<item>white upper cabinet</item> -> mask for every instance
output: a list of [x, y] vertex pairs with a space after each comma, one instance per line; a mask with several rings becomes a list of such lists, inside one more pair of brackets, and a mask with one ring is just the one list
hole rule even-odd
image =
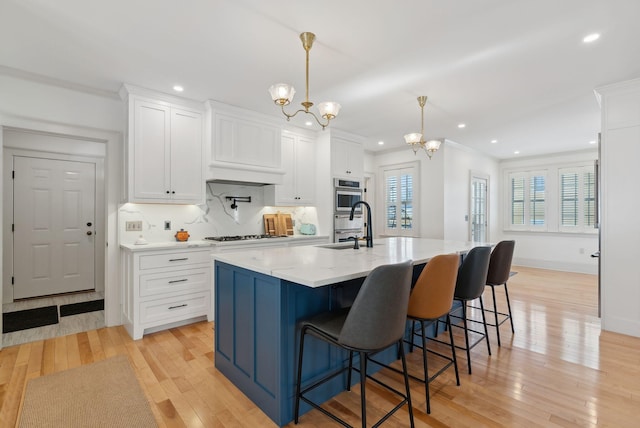
[[129, 121], [127, 143], [127, 202], [196, 204], [204, 201], [203, 122], [202, 112], [192, 106], [184, 106], [159, 99], [155, 100], [145, 96], [139, 96], [128, 91]]
[[281, 130], [273, 118], [263, 116], [257, 113], [212, 101], [207, 101], [210, 142], [208, 149], [208, 166], [206, 174], [207, 180], [228, 180], [278, 184], [282, 183], [284, 172], [281, 161]]
[[316, 163], [316, 154], [315, 139], [290, 132], [284, 132], [282, 136], [282, 165], [285, 171], [282, 184], [278, 185], [265, 187], [265, 201], [266, 205], [283, 206], [292, 206], [315, 205]]
[[364, 177], [364, 149], [361, 143], [350, 141], [340, 138], [331, 138], [331, 168], [333, 176], [337, 178], [360, 179]]

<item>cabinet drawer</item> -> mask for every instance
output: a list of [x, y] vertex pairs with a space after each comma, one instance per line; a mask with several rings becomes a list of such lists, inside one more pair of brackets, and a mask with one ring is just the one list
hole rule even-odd
[[203, 263], [210, 263], [210, 250], [205, 250], [203, 251], [191, 251], [171, 253], [146, 255], [141, 255], [139, 261], [139, 266], [140, 270], [150, 269], [164, 267], [170, 267]]
[[197, 268], [193, 269], [188, 269], [159, 273], [151, 273], [140, 275], [139, 288], [139, 293], [140, 297], [146, 297], [165, 293], [206, 291], [212, 289], [211, 275], [209, 268]]
[[149, 326], [160, 325], [209, 314], [211, 292], [201, 292], [187, 295], [170, 298], [148, 301], [140, 303], [140, 324], [149, 327]]

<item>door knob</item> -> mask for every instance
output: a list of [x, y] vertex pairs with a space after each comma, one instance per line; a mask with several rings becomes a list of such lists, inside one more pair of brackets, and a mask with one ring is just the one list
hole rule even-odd
[[92, 231], [87, 231], [86, 234], [90, 236], [92, 235]]

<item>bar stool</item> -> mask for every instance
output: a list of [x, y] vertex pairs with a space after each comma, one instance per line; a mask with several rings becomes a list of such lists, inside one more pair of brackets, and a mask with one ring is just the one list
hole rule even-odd
[[[339, 311], [323, 313], [301, 323], [294, 416], [295, 424], [299, 421], [300, 399], [344, 426], [351, 426], [304, 395], [348, 369], [348, 377], [346, 389], [350, 390], [352, 369], [360, 373], [361, 405], [362, 428], [366, 427], [366, 383], [367, 377], [401, 397], [403, 400], [373, 426], [379, 426], [404, 405], [408, 405], [410, 426], [414, 428], [414, 423], [406, 361], [402, 344], [405, 327], [413, 270], [411, 261], [401, 263], [379, 266], [370, 272], [364, 281], [351, 307]], [[307, 334], [349, 351], [349, 366], [325, 377], [302, 389], [301, 385], [304, 342]], [[405, 393], [398, 391], [367, 374], [367, 364], [370, 354], [384, 350], [395, 343], [399, 345], [405, 384]], [[353, 352], [358, 352], [360, 361], [359, 369], [353, 368]]]
[[[488, 325], [496, 327], [498, 346], [501, 346], [500, 331], [499, 327], [507, 320], [510, 320], [512, 333], [515, 333], [510, 303], [507, 286], [507, 282], [511, 275], [511, 267], [515, 244], [514, 240], [500, 241], [495, 247], [491, 253], [486, 285], [490, 286], [493, 299], [493, 311], [487, 309], [488, 312], [493, 312], [495, 319], [495, 324], [488, 323]], [[507, 303], [508, 313], [498, 312], [497, 308], [496, 299], [495, 288], [504, 285], [506, 301]], [[503, 317], [499, 322], [499, 316]]]
[[[471, 365], [470, 350], [483, 340], [487, 343], [488, 354], [491, 355], [491, 351], [488, 336], [488, 332], [482, 296], [487, 279], [487, 275], [491, 251], [491, 247], [474, 247], [464, 256], [463, 261], [459, 269], [454, 296], [454, 300], [461, 302], [461, 308], [452, 309], [451, 316], [455, 318], [462, 319], [465, 338], [465, 347], [457, 346], [460, 349], [464, 349], [467, 355], [468, 369], [470, 375], [472, 372]], [[467, 304], [479, 298], [482, 318], [482, 322], [467, 318]], [[484, 327], [484, 333], [469, 328], [468, 323], [470, 322], [482, 323]], [[481, 336], [471, 344], [469, 340], [469, 332], [475, 333]], [[461, 309], [462, 314], [460, 317], [454, 313]], [[453, 326], [460, 327], [459, 325], [453, 323]]]
[[[456, 254], [448, 254], [446, 255], [438, 255], [430, 259], [422, 271], [413, 288], [409, 300], [408, 319], [412, 321], [411, 340], [406, 342], [410, 344], [410, 351], [415, 345], [423, 350], [423, 361], [424, 377], [420, 378], [410, 375], [411, 378], [424, 382], [426, 398], [426, 411], [430, 414], [430, 400], [429, 383], [453, 365], [456, 377], [456, 385], [460, 385], [457, 362], [449, 313], [452, 306], [460, 257]], [[451, 351], [451, 357], [436, 351], [427, 349], [427, 341], [425, 329], [446, 315], [447, 328], [449, 333], [449, 343]], [[429, 377], [427, 366], [427, 351], [444, 359], [448, 362], [435, 373]], [[421, 337], [421, 346], [415, 344], [415, 336]], [[420, 323], [420, 333], [416, 332], [416, 322]], [[436, 329], [435, 335], [439, 334]]]

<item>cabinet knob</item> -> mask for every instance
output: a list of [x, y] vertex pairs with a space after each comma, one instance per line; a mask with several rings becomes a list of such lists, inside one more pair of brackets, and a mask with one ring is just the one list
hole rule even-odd
[[170, 191], [168, 190], [167, 189], [166, 194], [170, 194]]
[[89, 227], [92, 226], [92, 222], [87, 222], [87, 224], [85, 224]]
[[92, 231], [88, 231], [85, 233], [89, 236], [93, 235], [92, 234]]
[[170, 192], [173, 194], [175, 194], [175, 191]]

